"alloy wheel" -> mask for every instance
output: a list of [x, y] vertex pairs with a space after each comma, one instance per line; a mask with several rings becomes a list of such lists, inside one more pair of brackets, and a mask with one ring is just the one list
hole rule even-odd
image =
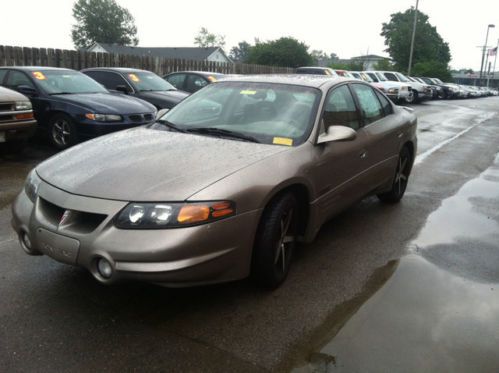
[[404, 153], [402, 153], [399, 158], [395, 178], [394, 183], [395, 189], [398, 195], [402, 195], [405, 191], [410, 171], [409, 157]]
[[58, 146], [65, 147], [69, 145], [71, 137], [71, 127], [68, 121], [64, 119], [59, 119], [53, 123], [52, 128], [52, 137], [54, 141]]
[[292, 245], [294, 241], [294, 236], [289, 235], [291, 224], [293, 217], [293, 208], [284, 213], [281, 217], [280, 222], [280, 235], [275, 252], [274, 259], [274, 266], [283, 273], [285, 273], [289, 264]]

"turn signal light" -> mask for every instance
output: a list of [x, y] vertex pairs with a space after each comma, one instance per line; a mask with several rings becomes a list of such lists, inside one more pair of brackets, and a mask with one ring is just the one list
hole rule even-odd
[[209, 206], [203, 205], [187, 205], [182, 207], [178, 214], [177, 221], [182, 224], [187, 224], [200, 222], [208, 220], [210, 214], [210, 210]]
[[235, 208], [233, 203], [228, 201], [221, 201], [219, 202], [214, 202], [211, 204], [189, 204], [182, 206], [178, 214], [177, 219], [178, 223], [183, 224], [190, 224], [202, 222], [208, 222], [232, 215], [235, 213]]
[[34, 119], [33, 113], [24, 113], [22, 114], [16, 114], [15, 117], [16, 120], [21, 120]]

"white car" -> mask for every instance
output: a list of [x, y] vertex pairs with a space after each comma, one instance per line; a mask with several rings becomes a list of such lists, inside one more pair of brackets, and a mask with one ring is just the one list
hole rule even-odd
[[430, 99], [434, 96], [431, 87], [431, 86], [410, 80], [409, 78], [402, 74], [398, 72], [388, 71], [379, 71], [376, 73], [383, 75], [387, 80], [392, 81], [396, 81], [410, 85], [412, 91], [412, 95], [405, 100], [409, 103], [417, 102], [428, 99]]
[[390, 81], [382, 74], [377, 71], [364, 71], [364, 73], [372, 79], [374, 83], [379, 84], [383, 89], [385, 93], [392, 101], [397, 103], [401, 101], [412, 102], [412, 93], [411, 88], [409, 84], [403, 83], [396, 81]]

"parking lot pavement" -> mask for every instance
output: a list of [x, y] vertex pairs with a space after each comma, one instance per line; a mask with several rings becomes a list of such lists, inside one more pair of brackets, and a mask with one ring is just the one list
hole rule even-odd
[[[497, 317], [481, 317], [497, 311], [497, 270], [487, 264], [497, 259], [498, 240], [483, 241], [464, 229], [463, 235], [479, 245], [460, 243], [455, 234], [445, 223], [458, 214], [463, 216], [463, 227], [481, 225], [473, 211], [490, 218], [487, 234], [497, 237], [499, 204], [494, 196], [481, 197], [483, 184], [480, 180], [495, 180], [496, 155], [499, 149], [499, 97], [475, 100], [436, 101], [414, 106], [419, 118], [419, 145], [418, 156], [405, 199], [397, 206], [380, 205], [375, 198], [365, 199], [325, 225], [313, 244], [300, 247], [287, 281], [276, 291], [266, 292], [256, 289], [247, 281], [193, 289], [167, 289], [145, 284], [126, 284], [110, 287], [98, 284], [85, 271], [57, 263], [44, 257], [27, 257], [20, 249], [8, 225], [10, 217], [9, 204], [30, 168], [50, 154], [48, 149], [29, 150], [22, 157], [0, 152], [0, 255], [0, 366], [7, 371], [89, 371], [93, 370], [214, 371], [311, 370], [315, 367], [361, 368], [370, 362], [388, 368], [411, 366], [409, 359], [386, 359], [391, 347], [397, 346], [407, 352], [424, 354], [430, 360], [444, 354], [453, 363], [444, 367], [458, 372], [470, 366], [458, 362], [475, 362], [481, 359], [496, 363], [490, 343], [497, 347]], [[480, 340], [480, 333], [453, 333], [452, 323], [477, 321], [472, 316], [479, 316], [480, 330], [488, 330], [487, 338]], [[434, 325], [434, 316], [450, 308], [462, 316], [445, 325]], [[429, 330], [441, 337], [438, 348], [431, 348]], [[462, 211], [448, 208], [468, 200], [473, 203]], [[370, 349], [368, 341], [384, 341], [377, 350]], [[479, 312], [468, 305], [481, 299]], [[421, 312], [408, 312], [415, 303]], [[466, 247], [473, 248], [471, 261]], [[453, 293], [440, 300], [438, 294]], [[493, 289], [485, 296], [486, 286]], [[415, 348], [426, 344], [427, 350]]]

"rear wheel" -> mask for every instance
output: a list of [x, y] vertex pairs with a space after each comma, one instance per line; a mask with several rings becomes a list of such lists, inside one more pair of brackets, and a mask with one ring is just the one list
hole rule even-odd
[[297, 216], [296, 214], [298, 205], [295, 196], [291, 193], [286, 193], [273, 200], [264, 212], [257, 232], [253, 254], [252, 269], [252, 277], [258, 284], [267, 288], [275, 288], [281, 284], [285, 279], [289, 271], [294, 247], [296, 240], [295, 236]]
[[49, 137], [52, 144], [59, 149], [65, 149], [73, 145], [77, 142], [77, 136], [75, 127], [72, 118], [65, 114], [57, 114], [52, 117], [49, 122]]
[[379, 199], [383, 202], [388, 203], [396, 203], [400, 201], [404, 195], [407, 185], [412, 166], [412, 157], [410, 152], [407, 146], [404, 146], [400, 152], [396, 169], [394, 179], [391, 190], [387, 192], [383, 193], [377, 195]]

